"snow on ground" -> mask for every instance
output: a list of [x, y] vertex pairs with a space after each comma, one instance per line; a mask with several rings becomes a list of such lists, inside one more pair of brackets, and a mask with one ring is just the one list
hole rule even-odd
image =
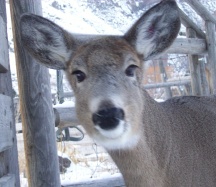
[[65, 103], [59, 104], [54, 105], [55, 108], [58, 108], [63, 107], [61, 108], [65, 107], [64, 108], [70, 107], [74, 107], [75, 106], [75, 102], [73, 97], [72, 100], [68, 101], [63, 102]]

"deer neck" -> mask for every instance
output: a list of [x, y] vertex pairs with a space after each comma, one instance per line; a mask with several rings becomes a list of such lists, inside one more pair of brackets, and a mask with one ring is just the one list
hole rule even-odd
[[[168, 138], [165, 131], [160, 132], [160, 137], [157, 137], [158, 133], [164, 128], [160, 125], [167, 120], [163, 118], [164, 111], [160, 104], [156, 102], [144, 91], [144, 101], [143, 120], [141, 125], [142, 127], [142, 134], [138, 144], [134, 147], [130, 149], [120, 150], [116, 150], [108, 151], [110, 155], [122, 173], [125, 180], [126, 186], [132, 187], [141, 187], [139, 186], [152, 187], [156, 186], [158, 187], [163, 186], [163, 169], [165, 166], [166, 160], [166, 155], [167, 147], [164, 147], [164, 143], [167, 143]], [[157, 116], [153, 115], [157, 112]]]
[[134, 148], [132, 149], [122, 150], [108, 151], [110, 155], [118, 167], [123, 176], [125, 183], [126, 187], [142, 187], [140, 186], [151, 187], [156, 186], [158, 187], [163, 186], [163, 178], [158, 169], [156, 159], [149, 148], [143, 140], [141, 140], [138, 145]]

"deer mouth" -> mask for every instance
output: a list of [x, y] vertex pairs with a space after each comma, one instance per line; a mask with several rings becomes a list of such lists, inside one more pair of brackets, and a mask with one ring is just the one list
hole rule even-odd
[[95, 133], [92, 134], [92, 137], [96, 143], [104, 147], [105, 149], [110, 150], [129, 149], [130, 149], [137, 145], [138, 142], [140, 138], [140, 134], [138, 133], [133, 133], [132, 128], [130, 124], [123, 120], [121, 120], [118, 125], [115, 128], [107, 130], [103, 129], [99, 126], [95, 125]]
[[[102, 128], [101, 129], [101, 125], [95, 125], [95, 129], [97, 130], [99, 134], [106, 138], [111, 139], [115, 139], [119, 138], [126, 132], [127, 126], [127, 125], [124, 120], [119, 120], [118, 125], [117, 124], [114, 128], [110, 128], [106, 129]], [[102, 126], [103, 128], [103, 126], [107, 126], [107, 124], [106, 124]]]

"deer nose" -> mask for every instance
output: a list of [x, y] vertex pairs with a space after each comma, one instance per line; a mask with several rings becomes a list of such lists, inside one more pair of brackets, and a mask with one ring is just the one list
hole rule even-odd
[[92, 119], [95, 125], [97, 125], [102, 128], [102, 129], [107, 130], [113, 129], [117, 127], [120, 121], [124, 119], [124, 111], [120, 108], [116, 108], [112, 107], [114, 108], [109, 108], [101, 110], [100, 110], [96, 113], [93, 114]]

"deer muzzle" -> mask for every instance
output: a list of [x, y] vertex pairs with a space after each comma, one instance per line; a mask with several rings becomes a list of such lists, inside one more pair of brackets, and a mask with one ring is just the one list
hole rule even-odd
[[100, 127], [101, 129], [106, 130], [110, 130], [114, 129], [119, 125], [121, 120], [124, 120], [124, 112], [121, 108], [111, 107], [113, 108], [108, 108], [100, 110], [92, 115], [92, 120], [95, 125]]

